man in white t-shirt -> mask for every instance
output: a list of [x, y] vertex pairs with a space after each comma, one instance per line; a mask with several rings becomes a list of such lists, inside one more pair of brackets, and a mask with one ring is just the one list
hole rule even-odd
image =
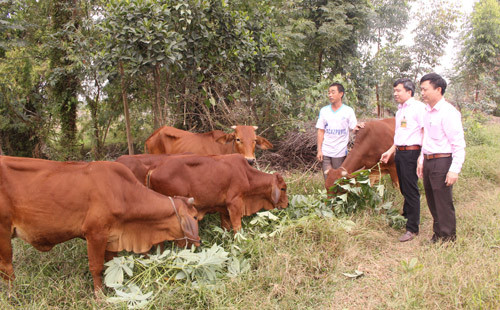
[[331, 104], [321, 108], [318, 120], [316, 124], [317, 132], [317, 159], [322, 162], [322, 166], [323, 174], [326, 180], [325, 172], [329, 169], [336, 169], [340, 167], [347, 155], [347, 146], [349, 139], [349, 134], [351, 130], [355, 130], [357, 124], [357, 120], [354, 111], [351, 107], [347, 106], [342, 103], [342, 99], [344, 95], [344, 87], [338, 83], [334, 83], [329, 86], [328, 97]]

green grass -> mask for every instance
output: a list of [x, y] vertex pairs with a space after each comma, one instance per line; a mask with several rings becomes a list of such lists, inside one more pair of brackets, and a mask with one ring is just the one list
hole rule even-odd
[[[478, 129], [482, 142], [468, 145], [466, 161], [458, 182], [454, 187], [458, 240], [452, 244], [431, 244], [429, 240], [432, 234], [432, 219], [423, 197], [420, 235], [407, 244], [396, 241], [403, 231], [395, 230], [388, 226], [383, 216], [374, 211], [365, 211], [342, 219], [307, 216], [297, 219], [286, 219], [288, 210], [274, 213], [282, 218], [282, 232], [271, 239], [250, 238], [241, 247], [252, 266], [251, 271], [234, 279], [224, 278], [212, 285], [195, 286], [183, 283], [175, 283], [165, 289], [148, 307], [155, 309], [500, 309], [500, 124], [487, 124]], [[2, 286], [0, 294], [0, 309], [125, 309], [125, 304], [114, 305], [93, 298], [92, 282], [87, 263], [85, 241], [73, 240], [57, 246], [49, 252], [41, 253], [16, 238], [12, 243], [15, 249], [14, 264], [17, 278], [13, 290], [15, 296], [8, 298], [6, 285]], [[324, 184], [320, 173], [288, 172], [284, 174], [291, 194], [315, 194]], [[206, 218], [200, 227], [204, 240], [232, 244], [229, 234], [222, 241], [209, 230], [218, 223], [218, 217], [214, 215]], [[388, 185], [387, 199], [394, 201], [394, 206], [401, 206], [402, 198], [397, 190]], [[343, 274], [361, 270], [364, 276], [354, 279]], [[247, 230], [251, 218], [244, 221], [243, 227]], [[112, 296], [112, 291], [108, 289], [105, 293]], [[344, 224], [353, 221], [352, 227]]]

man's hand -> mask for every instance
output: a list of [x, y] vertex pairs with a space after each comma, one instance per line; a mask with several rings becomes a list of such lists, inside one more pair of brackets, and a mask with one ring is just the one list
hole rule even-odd
[[318, 151], [317, 156], [317, 160], [321, 162], [323, 161], [323, 155], [322, 151]]
[[387, 163], [390, 158], [392, 154], [393, 153], [389, 150], [385, 152], [381, 155], [380, 161], [383, 163]]
[[450, 186], [454, 184], [458, 179], [458, 173], [453, 172], [449, 171], [447, 174], [445, 182], [447, 186]]
[[358, 131], [360, 129], [365, 127], [365, 122], [361, 122], [357, 123], [354, 129], [354, 132]]
[[421, 180], [423, 177], [423, 164], [420, 164], [420, 161], [417, 165], [417, 175]]

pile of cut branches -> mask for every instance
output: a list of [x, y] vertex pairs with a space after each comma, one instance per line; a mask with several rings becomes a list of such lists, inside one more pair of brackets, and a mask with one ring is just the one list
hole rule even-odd
[[258, 158], [259, 165], [269, 166], [274, 168], [287, 169], [301, 169], [310, 167], [318, 162], [316, 160], [317, 147], [316, 149], [317, 139], [317, 130], [312, 122], [303, 127], [306, 129], [291, 131], [284, 135], [280, 141], [276, 142], [273, 141], [274, 146], [272, 150], [265, 150]]

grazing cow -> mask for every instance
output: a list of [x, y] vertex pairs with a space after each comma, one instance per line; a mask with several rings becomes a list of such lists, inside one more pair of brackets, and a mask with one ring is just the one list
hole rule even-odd
[[[281, 175], [277, 173], [273, 174], [264, 173], [250, 166], [242, 155], [236, 154], [204, 156], [194, 155], [182, 155], [168, 156], [161, 158], [162, 164], [152, 166], [144, 165], [149, 171], [147, 176], [142, 175], [138, 178], [152, 189], [162, 194], [194, 197], [194, 204], [198, 211], [198, 219], [201, 220], [205, 214], [219, 212], [221, 217], [221, 226], [228, 230], [232, 227], [235, 232], [240, 229], [242, 216], [249, 216], [262, 209], [269, 210], [276, 207], [281, 209], [288, 207], [288, 199], [286, 191], [286, 185]], [[148, 155], [154, 158], [149, 158], [142, 156], [126, 155], [121, 157], [121, 163], [126, 165], [137, 160], [152, 162], [159, 159], [158, 155]], [[134, 163], [128, 167], [132, 169], [138, 166]]]
[[[369, 169], [376, 165], [379, 161], [382, 154], [393, 145], [395, 129], [395, 119], [392, 118], [370, 121], [365, 123], [365, 127], [360, 129], [356, 135], [354, 144], [341, 166], [337, 169], [329, 169], [327, 172], [327, 178], [325, 184], [328, 191], [336, 180], [342, 177], [349, 176], [350, 173], [360, 169]], [[380, 167], [383, 174], [389, 173], [394, 184], [398, 187], [398, 179], [393, 155], [385, 165], [381, 163]], [[378, 170], [372, 173], [372, 175], [378, 175]]]
[[172, 155], [164, 154], [140, 154], [136, 155], [123, 155], [117, 158], [115, 161], [124, 165], [128, 167], [139, 181], [146, 186], [146, 177], [150, 169], [156, 167], [154, 166], [159, 165], [164, 162], [162, 161]]
[[256, 135], [255, 130], [259, 127], [253, 126], [232, 126], [234, 132], [227, 134], [222, 131], [218, 130], [202, 133], [193, 133], [167, 126], [164, 126], [156, 131], [145, 141], [145, 152], [152, 154], [170, 154], [191, 153], [201, 155], [218, 155], [238, 153], [244, 156], [251, 165], [255, 162], [255, 147], [256, 145], [262, 149], [268, 149], [273, 147], [271, 143], [265, 138]]
[[152, 246], [167, 240], [174, 240], [181, 247], [190, 244], [199, 245], [197, 211], [193, 206], [193, 198], [177, 197], [173, 198], [158, 194], [139, 183], [129, 169], [120, 164], [112, 162], [59, 162], [37, 159], [0, 156], [0, 270], [3, 278], [10, 281], [15, 279], [12, 261], [12, 251], [11, 238], [19, 237], [41, 251], [48, 251], [55, 245], [77, 237], [86, 239], [89, 264], [89, 268], [93, 278], [95, 294], [102, 288], [102, 274], [104, 259], [110, 259], [118, 252], [124, 250], [139, 253], [147, 252]]

